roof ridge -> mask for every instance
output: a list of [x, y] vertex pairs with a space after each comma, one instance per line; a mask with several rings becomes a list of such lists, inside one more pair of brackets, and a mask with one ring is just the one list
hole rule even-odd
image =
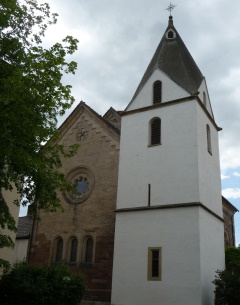
[[[120, 134], [120, 130], [108, 121], [103, 118], [104, 117], [99, 114], [88, 105], [84, 102], [82, 100], [82, 104], [83, 102], [85, 106], [91, 111], [101, 120], [109, 127], [115, 131], [116, 133]], [[115, 111], [116, 112], [114, 108], [110, 107]]]

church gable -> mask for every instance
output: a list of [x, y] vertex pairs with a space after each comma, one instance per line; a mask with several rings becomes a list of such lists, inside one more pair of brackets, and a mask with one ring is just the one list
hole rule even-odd
[[122, 111], [116, 111], [114, 108], [110, 107], [110, 109], [104, 114], [103, 118], [114, 126], [118, 129], [120, 130], [121, 128], [121, 117], [120, 115]]
[[162, 103], [186, 97], [187, 97], [191, 94], [181, 87], [176, 83], [167, 75], [158, 68], [156, 68], [151, 75], [142, 88], [134, 98], [129, 104], [125, 110], [128, 111], [137, 109], [150, 106], [157, 103]]
[[60, 143], [66, 146], [69, 146], [73, 144], [78, 143], [82, 145], [90, 141], [92, 143], [99, 142], [104, 143], [110, 145], [116, 145], [119, 141], [119, 129], [114, 126], [109, 122], [104, 119], [88, 106], [85, 103], [81, 102], [73, 112], [62, 125], [59, 130]]

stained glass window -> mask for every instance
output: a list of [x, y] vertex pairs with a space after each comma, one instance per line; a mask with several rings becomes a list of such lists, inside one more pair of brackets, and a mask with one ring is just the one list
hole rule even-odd
[[75, 187], [77, 193], [80, 194], [84, 193], [88, 191], [89, 184], [87, 180], [87, 178], [80, 177], [80, 178], [77, 182], [76, 186]]

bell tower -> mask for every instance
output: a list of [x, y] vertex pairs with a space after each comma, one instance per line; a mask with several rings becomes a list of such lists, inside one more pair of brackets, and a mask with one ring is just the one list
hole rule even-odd
[[141, 80], [131, 101], [122, 115], [119, 173], [116, 218], [112, 294], [112, 305], [214, 305], [213, 282], [216, 269], [224, 269], [224, 232], [222, 214], [221, 189], [218, 138], [219, 128], [215, 122], [205, 79], [185, 45], [173, 24], [173, 19], [170, 15], [168, 25], [154, 55]]

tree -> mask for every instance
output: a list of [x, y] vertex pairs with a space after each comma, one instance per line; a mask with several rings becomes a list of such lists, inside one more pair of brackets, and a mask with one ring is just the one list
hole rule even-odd
[[225, 255], [226, 269], [222, 271], [218, 270], [213, 282], [215, 285], [215, 305], [233, 305], [240, 304], [240, 248], [228, 247], [226, 250]]
[[11, 269], [11, 270], [3, 275], [0, 281], [0, 286], [1, 304], [6, 305], [76, 305], [80, 303], [84, 290], [84, 284], [82, 276], [71, 272], [66, 265], [57, 265], [53, 267], [42, 265], [44, 266], [33, 266], [29, 265], [25, 262], [17, 262]]
[[[48, 3], [38, 5], [37, 0], [0, 0], [0, 7], [0, 229], [16, 230], [15, 223], [3, 194], [3, 190], [12, 191], [14, 186], [21, 195], [22, 205], [29, 204], [29, 208], [32, 214], [36, 216], [38, 208], [48, 211], [55, 211], [61, 207], [57, 194], [57, 189], [63, 192], [71, 189], [72, 187], [58, 170], [61, 166], [61, 158], [70, 157], [77, 151], [77, 145], [66, 147], [57, 143], [57, 117], [64, 114], [66, 110], [72, 105], [74, 99], [71, 95], [71, 86], [62, 84], [61, 80], [63, 73], [74, 73], [77, 66], [74, 61], [67, 62], [66, 57], [77, 49], [77, 40], [68, 35], [61, 43], [56, 43], [51, 47], [47, 49], [42, 46], [42, 39], [48, 25], [56, 23], [57, 14], [51, 14]], [[0, 239], [0, 248], [13, 246], [13, 242], [9, 236], [1, 234]], [[7, 263], [0, 260], [0, 267]], [[18, 199], [13, 204], [20, 204]]]

